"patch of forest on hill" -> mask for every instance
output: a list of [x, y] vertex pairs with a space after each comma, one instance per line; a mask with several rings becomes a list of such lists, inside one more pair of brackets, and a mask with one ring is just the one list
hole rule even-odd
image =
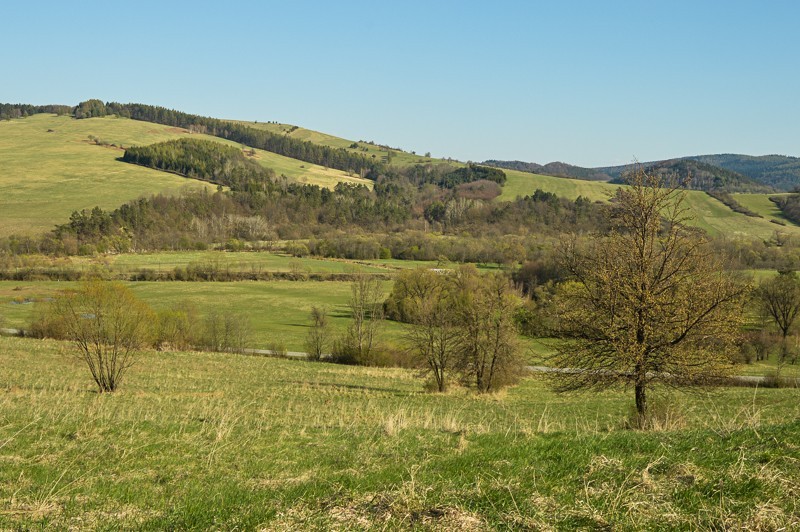
[[[326, 256], [359, 259], [396, 257], [434, 261], [444, 256], [455, 260], [479, 262], [502, 262], [527, 256], [537, 240], [565, 232], [598, 231], [607, 226], [606, 206], [582, 198], [572, 201], [539, 190], [513, 202], [494, 202], [505, 176], [501, 170], [475, 165], [456, 167], [445, 164], [430, 164], [394, 169], [380, 176], [372, 190], [363, 185], [340, 183], [333, 190], [274, 178], [274, 173], [247, 158], [241, 149], [203, 140], [181, 139], [127, 150], [123, 160], [225, 185], [229, 190], [187, 192], [177, 197], [159, 195], [132, 201], [110, 212], [99, 208], [73, 212], [69, 220], [41, 239], [10, 239], [0, 243], [0, 247], [16, 253], [33, 251], [54, 254], [77, 254], [174, 249], [203, 249], [215, 243], [225, 243], [231, 249], [241, 249], [245, 242], [251, 247], [276, 240], [307, 240], [292, 251], [300, 255], [311, 253]], [[425, 233], [432, 230], [450, 237], [444, 240]]]
[[754, 156], [734, 154], [719, 154], [688, 157], [695, 160], [727, 169], [747, 176], [757, 181], [783, 191], [790, 191], [800, 185], [800, 158], [796, 157], [777, 155]]
[[[677, 159], [643, 165], [645, 172], [676, 180], [676, 182], [687, 188], [695, 190], [712, 191], [731, 193], [765, 193], [774, 192], [774, 188], [759, 183], [741, 174], [702, 162], [685, 159]], [[627, 173], [624, 173], [611, 182], [618, 183], [625, 183]]]

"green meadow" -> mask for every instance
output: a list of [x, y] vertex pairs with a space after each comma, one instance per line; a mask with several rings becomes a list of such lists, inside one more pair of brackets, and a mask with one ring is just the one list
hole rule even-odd
[[[769, 239], [777, 230], [800, 235], [800, 228], [794, 224], [785, 220], [773, 203], [769, 201], [767, 194], [739, 194], [733, 195], [742, 205], [762, 214], [764, 218], [749, 217], [735, 212], [718, 200], [701, 191], [686, 191], [686, 203], [693, 218], [692, 224], [715, 236], [725, 235], [734, 238], [750, 238]], [[618, 186], [604, 182], [588, 181], [547, 176], [511, 170], [505, 170], [508, 180], [499, 199], [512, 200], [518, 196], [531, 195], [537, 188], [570, 199], [582, 196], [594, 201], [606, 201], [613, 197]], [[774, 218], [783, 221], [788, 225], [779, 225], [769, 221]]]
[[[223, 311], [240, 317], [248, 323], [251, 333], [250, 348], [266, 348], [275, 343], [284, 344], [289, 350], [303, 351], [310, 321], [309, 316], [312, 306], [324, 307], [328, 310], [333, 334], [343, 333], [350, 322], [350, 313], [347, 306], [350, 295], [350, 283], [338, 281], [242, 281], [238, 282], [137, 282], [125, 283], [139, 297], [157, 310], [166, 309], [183, 303], [193, 305], [201, 317], [216, 311]], [[60, 291], [75, 287], [76, 283], [50, 281], [28, 282], [2, 281], [0, 285], [0, 315], [4, 315], [7, 327], [26, 328], [41, 307]], [[391, 343], [397, 343], [403, 332], [402, 325], [387, 320], [383, 325], [382, 338]], [[384, 285], [388, 294], [392, 283], [386, 281]]]
[[89, 142], [88, 135], [93, 135], [110, 143], [123, 144], [160, 142], [176, 136], [169, 127], [112, 118], [77, 120], [49, 115], [36, 115], [29, 118], [0, 122], [0, 169], [0, 237], [12, 234], [36, 234], [52, 229], [55, 224], [66, 222], [72, 211], [99, 206], [105, 209], [112, 209], [129, 200], [151, 193], [174, 193], [186, 186], [208, 186], [178, 176], [123, 163], [116, 160], [123, 153], [119, 148], [102, 147]]
[[417, 371], [351, 367], [228, 354], [144, 352], [116, 394], [96, 394], [86, 368], [73, 358], [67, 343], [0, 337], [0, 529], [182, 529], [357, 530], [615, 529], [790, 530], [800, 523], [797, 487], [800, 483], [800, 405], [796, 390], [727, 388], [707, 394], [658, 391], [656, 401], [665, 421], [658, 431], [644, 432], [625, 429], [633, 393], [612, 391], [582, 395], [557, 395], [539, 378], [531, 378], [499, 395], [482, 396], [457, 388], [446, 394], [425, 394]]

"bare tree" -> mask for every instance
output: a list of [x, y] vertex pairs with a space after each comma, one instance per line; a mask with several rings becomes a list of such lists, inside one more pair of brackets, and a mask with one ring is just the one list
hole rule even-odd
[[312, 324], [306, 339], [306, 351], [310, 360], [320, 360], [321, 357], [329, 347], [330, 341], [329, 321], [326, 308], [313, 306], [310, 313]]
[[361, 273], [351, 284], [351, 295], [348, 305], [350, 309], [353, 321], [348, 331], [349, 340], [355, 350], [360, 363], [368, 362], [372, 353], [375, 344], [377, 332], [383, 319], [383, 288], [380, 279]]
[[558, 366], [571, 369], [554, 375], [557, 389], [563, 391], [584, 388], [604, 388], [620, 384], [633, 384], [640, 424], [647, 413], [647, 393], [653, 382], [660, 381], [674, 385], [722, 376], [731, 368], [731, 352], [742, 321], [743, 305], [749, 286], [723, 270], [721, 261], [714, 256], [700, 233], [687, 226], [688, 218], [684, 192], [639, 169], [630, 178], [630, 187], [618, 190], [614, 211], [616, 226], [609, 236], [582, 247], [575, 240], [564, 247], [562, 261], [574, 280], [563, 285], [560, 293], [559, 314], [563, 335], [568, 338], [559, 348], [555, 361]]
[[151, 334], [150, 325], [154, 320], [154, 314], [146, 304], [137, 299], [129, 289], [119, 283], [95, 280], [86, 282], [77, 291], [62, 293], [53, 303], [52, 311], [54, 316], [62, 325], [67, 337], [75, 343], [78, 358], [86, 363], [100, 392], [112, 392], [116, 390], [123, 376], [135, 361], [135, 353], [146, 344]]
[[782, 363], [786, 358], [788, 351], [787, 337], [800, 311], [800, 283], [794, 271], [781, 271], [778, 276], [762, 282], [754, 293], [763, 313], [778, 327], [782, 337], [780, 360]]

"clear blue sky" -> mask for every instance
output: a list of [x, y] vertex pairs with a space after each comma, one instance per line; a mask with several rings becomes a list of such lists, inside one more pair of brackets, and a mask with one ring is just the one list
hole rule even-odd
[[254, 2], [6, 2], [2, 5], [0, 102], [73, 104], [89, 98], [154, 104], [216, 117], [292, 123], [357, 140], [364, 139], [462, 160], [516, 159], [543, 163], [558, 160], [591, 167], [704, 153], [800, 154], [800, 1], [662, 1], [600, 2], [468, 1], [340, 2], [287, 0]]

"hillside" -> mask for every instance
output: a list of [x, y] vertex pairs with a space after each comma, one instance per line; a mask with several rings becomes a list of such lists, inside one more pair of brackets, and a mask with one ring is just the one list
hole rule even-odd
[[610, 175], [595, 169], [576, 166], [561, 162], [553, 162], [542, 165], [530, 162], [494, 160], [486, 160], [483, 164], [496, 167], [557, 177], [571, 178], [595, 181], [608, 181], [612, 179]]
[[273, 122], [256, 122], [234, 121], [237, 123], [260, 129], [292, 138], [334, 148], [344, 149], [351, 153], [363, 155], [378, 161], [388, 162], [395, 166], [403, 167], [416, 164], [458, 162], [454, 161], [423, 156], [408, 152], [396, 147], [391, 147], [370, 141], [359, 140], [359, 141], [350, 140], [313, 130], [303, 128], [296, 125]]
[[[736, 172], [702, 162], [688, 159], [675, 159], [645, 165], [644, 168], [647, 173], [662, 175], [666, 178], [674, 178], [681, 182], [688, 183], [688, 188], [696, 190], [747, 193], [767, 193], [774, 192], [773, 188]], [[616, 177], [615, 182], [623, 182], [624, 176]]]
[[[645, 162], [641, 163], [644, 167], [656, 165], [671, 161], [684, 160], [689, 160], [711, 165], [737, 173], [753, 181], [779, 190], [790, 191], [800, 184], [800, 158], [780, 155], [754, 156], [735, 154], [719, 154], [717, 155], [706, 155], [690, 156], [669, 160]], [[614, 178], [619, 178], [622, 173], [630, 170], [634, 165], [624, 165], [596, 168], [596, 170], [606, 173]]]
[[[694, 218], [694, 225], [707, 231], [712, 235], [725, 235], [733, 237], [768, 239], [778, 230], [800, 235], [800, 227], [789, 221], [771, 203], [766, 194], [735, 194], [736, 198], [743, 197], [743, 205], [752, 207], [765, 218], [753, 218], [734, 211], [717, 199], [709, 196], [705, 191], [689, 190], [687, 194], [687, 203]], [[505, 170], [507, 178], [500, 200], [512, 200], [518, 196], [531, 195], [537, 188], [570, 199], [582, 196], [595, 201], [607, 201], [615, 195], [616, 189], [623, 185], [594, 181], [588, 181], [540, 175], [512, 170]], [[774, 219], [786, 225], [779, 225], [770, 221]]]
[[718, 155], [707, 155], [688, 157], [691, 159], [725, 168], [747, 176], [757, 181], [768, 185], [780, 190], [789, 191], [800, 185], [800, 158], [780, 155], [753, 156], [733, 154], [720, 154]]
[[[175, 175], [117, 161], [124, 154], [120, 146], [145, 145], [190, 136], [188, 130], [140, 121], [111, 117], [75, 120], [69, 117], [39, 114], [25, 118], [0, 121], [0, 195], [3, 199], [3, 208], [0, 212], [0, 236], [41, 233], [66, 220], [71, 212], [96, 206], [109, 210], [144, 194], [173, 193], [186, 186], [209, 186]], [[330, 187], [341, 181], [371, 184], [367, 181], [340, 171], [304, 162], [261, 150], [254, 150], [253, 160], [293, 180]], [[201, 138], [236, 146], [237, 144], [207, 135], [191, 134], [192, 138]]]

